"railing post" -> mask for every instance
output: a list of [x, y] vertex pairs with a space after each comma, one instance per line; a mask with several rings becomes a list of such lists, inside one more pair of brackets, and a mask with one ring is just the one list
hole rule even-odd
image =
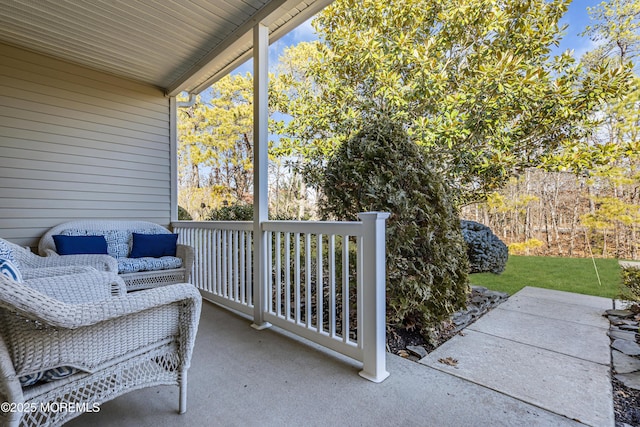
[[391, 214], [383, 212], [369, 212], [357, 214], [363, 224], [362, 255], [363, 274], [362, 305], [362, 320], [363, 370], [359, 372], [360, 376], [377, 383], [381, 382], [389, 376], [386, 367], [386, 255], [385, 233], [386, 227], [385, 221]]

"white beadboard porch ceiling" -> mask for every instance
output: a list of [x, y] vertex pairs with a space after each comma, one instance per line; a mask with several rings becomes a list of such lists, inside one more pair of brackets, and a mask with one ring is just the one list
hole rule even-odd
[[184, 90], [195, 93], [201, 91], [249, 58], [252, 53], [252, 28], [260, 21], [269, 27], [271, 43], [281, 37], [328, 5], [331, 0], [0, 0], [0, 41], [102, 71], [158, 86], [169, 95], [175, 95]]

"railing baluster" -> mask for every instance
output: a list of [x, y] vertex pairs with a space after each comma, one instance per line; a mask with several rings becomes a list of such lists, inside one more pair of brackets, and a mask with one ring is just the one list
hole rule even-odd
[[283, 233], [285, 237], [284, 248], [284, 266], [283, 266], [285, 277], [285, 317], [288, 321], [291, 316], [291, 258], [290, 232]]
[[300, 311], [300, 267], [301, 269], [300, 260], [300, 233], [295, 233], [294, 253], [294, 257], [295, 281], [295, 289], [294, 293], [295, 305], [295, 318], [294, 320], [296, 324], [300, 323], [301, 316]]
[[239, 233], [239, 245], [238, 243], [239, 251], [238, 257], [239, 267], [239, 277], [240, 297], [240, 301], [243, 305], [247, 303], [246, 298], [246, 274], [245, 267], [246, 269], [245, 260], [245, 233], [241, 231]]
[[239, 269], [239, 251], [238, 247], [239, 241], [239, 235], [237, 230], [232, 230], [233, 236], [233, 274], [234, 282], [235, 302], [241, 302], [240, 295]]
[[329, 247], [328, 251], [329, 271], [329, 308], [328, 306], [329, 314], [329, 331], [330, 336], [335, 337], [336, 329], [336, 311], [335, 284], [336, 280], [335, 271], [336, 264], [335, 257], [335, 235], [331, 234], [329, 237]]
[[323, 302], [323, 293], [324, 288], [323, 281], [323, 235], [318, 233], [317, 238], [317, 255], [316, 260], [317, 264], [316, 281], [316, 308], [317, 326], [317, 330], [319, 333], [323, 331], [323, 315], [324, 311]]
[[230, 299], [230, 293], [228, 277], [228, 253], [229, 249], [228, 236], [228, 230], [223, 230], [221, 233], [221, 252], [222, 256], [221, 261], [221, 284], [224, 298]]
[[342, 341], [346, 343], [350, 340], [350, 324], [349, 311], [350, 307], [349, 276], [349, 260], [350, 236], [346, 235], [343, 235], [342, 260], [342, 336]]
[[305, 319], [306, 327], [310, 328], [312, 324], [311, 320], [311, 301], [312, 295], [311, 272], [311, 234], [306, 232], [305, 237]]
[[275, 300], [276, 308], [276, 315], [281, 317], [282, 313], [282, 291], [281, 287], [282, 281], [282, 262], [281, 239], [281, 233], [277, 232], [275, 235], [275, 279], [274, 281], [276, 289], [276, 302]]
[[247, 248], [246, 252], [247, 256], [246, 267], [248, 269], [247, 278], [247, 299], [249, 307], [253, 307], [253, 276], [251, 268], [253, 260], [252, 261], [253, 246], [252, 248], [253, 236], [253, 231], [245, 231], [248, 238], [246, 241]]
[[228, 297], [231, 301], [235, 300], [235, 294], [233, 286], [233, 234], [231, 230], [227, 230], [225, 234], [227, 240], [225, 248], [226, 258], [226, 266], [227, 264], [226, 273], [226, 282]]
[[216, 247], [217, 251], [216, 264], [216, 285], [217, 295], [224, 297], [223, 285], [222, 280], [222, 263], [223, 257], [222, 234], [223, 230], [216, 230]]
[[267, 312], [274, 312], [273, 299], [274, 294], [273, 291], [273, 253], [272, 249], [273, 239], [273, 232], [266, 232], [267, 240], [267, 259], [266, 263], [268, 268], [267, 269], [267, 291], [268, 289], [267, 298]]

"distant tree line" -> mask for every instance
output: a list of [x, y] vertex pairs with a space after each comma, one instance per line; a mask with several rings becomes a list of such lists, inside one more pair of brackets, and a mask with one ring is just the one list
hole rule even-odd
[[612, 185], [603, 179], [590, 179], [565, 172], [548, 172], [537, 169], [529, 169], [522, 176], [513, 179], [500, 191], [489, 196], [486, 202], [467, 205], [462, 210], [463, 218], [481, 222], [489, 226], [510, 248], [511, 253], [518, 254], [584, 257], [582, 256], [614, 257], [625, 259], [638, 259], [640, 252], [640, 193], [637, 185]]

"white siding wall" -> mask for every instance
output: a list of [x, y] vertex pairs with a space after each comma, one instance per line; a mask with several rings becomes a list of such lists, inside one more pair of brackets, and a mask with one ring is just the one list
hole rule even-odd
[[49, 227], [68, 220], [82, 218], [143, 219], [166, 225], [170, 222], [171, 204], [170, 102], [159, 89], [105, 74], [6, 45], [0, 43], [0, 236], [22, 245], [36, 246], [39, 238]]

